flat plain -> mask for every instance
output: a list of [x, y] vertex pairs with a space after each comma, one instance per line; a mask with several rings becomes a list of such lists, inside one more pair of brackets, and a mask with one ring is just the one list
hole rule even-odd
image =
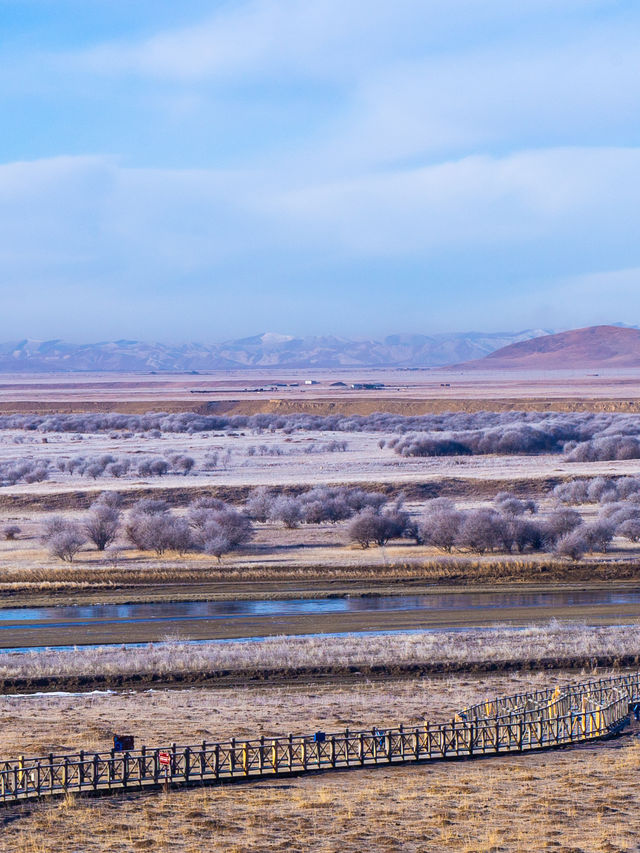
[[[180, 519], [195, 499], [215, 496], [242, 510], [252, 488], [265, 485], [276, 495], [297, 495], [315, 486], [345, 486], [383, 493], [389, 504], [402, 499], [404, 510], [418, 523], [431, 497], [450, 497], [462, 511], [490, 507], [500, 490], [535, 499], [541, 520], [557, 510], [553, 487], [566, 481], [638, 476], [640, 459], [569, 463], [558, 453], [424, 457], [402, 456], [387, 444], [393, 432], [223, 428], [194, 432], [103, 430], [97, 432], [0, 429], [0, 463], [48, 460], [47, 479], [0, 486], [0, 522], [21, 528], [18, 536], [0, 541], [0, 646], [110, 643], [107, 649], [75, 654], [75, 665], [115, 676], [138, 655], [144, 666], [187, 669], [201, 660], [188, 639], [318, 633], [306, 653], [280, 637], [230, 680], [213, 677], [187, 689], [120, 690], [57, 695], [36, 689], [0, 697], [3, 743], [0, 758], [77, 749], [104, 749], [124, 727], [151, 746], [163, 743], [446, 719], [474, 700], [588, 677], [600, 653], [612, 664], [637, 654], [640, 606], [624, 597], [640, 592], [639, 545], [616, 534], [608, 550], [572, 561], [541, 553], [450, 553], [404, 539], [365, 549], [349, 539], [347, 523], [307, 523], [288, 528], [275, 521], [255, 522], [252, 542], [217, 560], [209, 554], [139, 551], [122, 534], [107, 554], [86, 544], [69, 564], [54, 558], [41, 543], [42, 526], [54, 514], [79, 523], [101, 492], [119, 492], [125, 517], [138, 499], [164, 499]], [[522, 757], [351, 772], [258, 784], [94, 800], [74, 798], [4, 810], [0, 816], [0, 851], [105, 850], [171, 849], [243, 851], [310, 850], [616, 851], [638, 850], [635, 786], [640, 749], [633, 733], [608, 744]], [[192, 412], [210, 415], [300, 414], [360, 416], [380, 411], [409, 416], [447, 412], [517, 411], [633, 414], [640, 410], [640, 370], [598, 376], [569, 371], [541, 375], [411, 371], [278, 371], [202, 376], [5, 376], [0, 384], [0, 414]], [[603, 591], [618, 598], [612, 606], [569, 603], [520, 611], [474, 606], [458, 612], [427, 608], [390, 612], [236, 618], [190, 626], [84, 623], [81, 617], [45, 632], [37, 614], [26, 620], [9, 615], [7, 609], [161, 602], [270, 600], [481, 593], [489, 598], [509, 591], [531, 596], [550, 591], [566, 595]], [[450, 632], [414, 648], [411, 663], [460, 658], [464, 665], [447, 675], [397, 673], [411, 643], [366, 641], [362, 631], [435, 629]], [[54, 651], [0, 660], [0, 671], [47, 672], [47, 692], [70, 663]], [[69, 471], [70, 459], [102, 455], [129, 460], [130, 469], [118, 477]], [[136, 469], [138, 459], [181, 456], [195, 460], [189, 472], [142, 477]], [[350, 633], [335, 649], [346, 663], [328, 674], [326, 633]], [[163, 651], [117, 652], [117, 643], [172, 640]], [[293, 672], [304, 653], [322, 658], [324, 671], [308, 677]], [[375, 677], [357, 672], [367, 654], [387, 660]], [[576, 507], [584, 521], [593, 522], [601, 508], [593, 502]], [[375, 392], [350, 388], [351, 383], [383, 383]], [[92, 689], [90, 678], [73, 688]], [[546, 648], [554, 659], [541, 664]]]

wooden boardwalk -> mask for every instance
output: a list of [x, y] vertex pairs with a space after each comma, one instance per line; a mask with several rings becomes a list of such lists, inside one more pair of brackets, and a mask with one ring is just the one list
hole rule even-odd
[[183, 786], [247, 781], [332, 770], [529, 752], [610, 737], [629, 723], [629, 706], [640, 699], [640, 673], [492, 699], [461, 711], [451, 722], [418, 726], [323, 733], [243, 740], [146, 748], [125, 752], [79, 753], [0, 761], [0, 803], [9, 804], [36, 798], [67, 793], [94, 793], [151, 789], [167, 784]]

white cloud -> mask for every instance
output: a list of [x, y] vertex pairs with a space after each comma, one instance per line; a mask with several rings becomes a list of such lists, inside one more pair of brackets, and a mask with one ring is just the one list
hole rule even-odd
[[288, 71], [331, 77], [348, 69], [356, 71], [363, 61], [377, 63], [404, 50], [410, 54], [429, 48], [438, 52], [452, 41], [481, 42], [498, 34], [521, 30], [526, 32], [552, 17], [559, 26], [598, 7], [612, 5], [604, 0], [564, 0], [561, 10], [555, 0], [483, 0], [394, 0], [316, 0], [312, 4], [294, 0], [244, 0], [223, 5], [217, 13], [193, 25], [167, 30], [133, 41], [114, 41], [90, 48], [76, 57], [86, 69], [107, 74], [129, 73], [186, 80], [257, 71], [264, 74]]
[[330, 120], [310, 143], [293, 158], [302, 172], [308, 168], [356, 173], [373, 165], [409, 161], [433, 162], [473, 152], [511, 151], [525, 148], [576, 145], [619, 145], [636, 136], [640, 101], [640, 57], [634, 35], [619, 22], [569, 33], [552, 33], [538, 41], [522, 37], [477, 48], [462, 47], [406, 61], [397, 56], [395, 60], [368, 67], [353, 83], [345, 109]]
[[389, 255], [409, 253], [423, 255], [444, 249], [490, 248], [502, 245], [530, 245], [537, 242], [542, 253], [547, 243], [565, 239], [567, 252], [575, 251], [596, 233], [605, 251], [609, 242], [640, 237], [636, 213], [640, 182], [640, 149], [591, 149], [571, 148], [522, 152], [501, 158], [476, 156], [434, 166], [385, 173], [285, 192], [273, 203], [272, 213], [304, 230], [307, 238], [358, 254]]
[[0, 166], [0, 251], [6, 268], [39, 267], [72, 261], [181, 272], [205, 268], [255, 252], [304, 251], [319, 252], [365, 259], [408, 255], [425, 258], [444, 252], [520, 247], [543, 254], [551, 244], [568, 257], [591, 245], [595, 234], [603, 256], [617, 252], [621, 244], [634, 248], [640, 235], [636, 201], [640, 192], [640, 148], [616, 149], [564, 148], [521, 152], [504, 157], [475, 156], [423, 168], [389, 171], [343, 181], [299, 185], [298, 180], [263, 172], [129, 168], [107, 158], [60, 158]]

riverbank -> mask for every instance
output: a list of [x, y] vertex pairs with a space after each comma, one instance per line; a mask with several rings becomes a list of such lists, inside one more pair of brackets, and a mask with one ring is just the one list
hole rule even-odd
[[295, 566], [247, 565], [240, 560], [218, 565], [195, 561], [165, 561], [160, 565], [106, 566], [102, 563], [31, 568], [7, 568], [0, 578], [0, 607], [51, 606], [57, 605], [155, 601], [226, 600], [233, 598], [261, 598], [328, 594], [391, 594], [437, 587], [441, 589], [505, 589], [510, 583], [520, 588], [576, 587], [618, 585], [622, 588], [640, 582], [640, 560], [616, 560], [613, 554], [604, 559], [587, 559], [575, 562], [540, 557], [474, 558], [451, 556], [415, 561], [400, 557], [394, 548], [389, 548], [374, 561], [360, 564], [310, 563]]

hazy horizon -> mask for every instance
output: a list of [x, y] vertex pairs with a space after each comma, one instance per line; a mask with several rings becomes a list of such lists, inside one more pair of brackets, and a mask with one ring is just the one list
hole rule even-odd
[[0, 94], [6, 119], [0, 143], [0, 247], [3, 305], [0, 340], [223, 342], [270, 330], [299, 337], [330, 334], [351, 339], [378, 339], [390, 334], [464, 333], [470, 330], [569, 329], [601, 323], [604, 316], [640, 322], [640, 225], [638, 213], [640, 62], [636, 44], [640, 7], [628, 0], [523, 1], [417, 0], [298, 3], [293, 0], [186, 0], [182, 3], [110, 0], [0, 0], [3, 28]]

